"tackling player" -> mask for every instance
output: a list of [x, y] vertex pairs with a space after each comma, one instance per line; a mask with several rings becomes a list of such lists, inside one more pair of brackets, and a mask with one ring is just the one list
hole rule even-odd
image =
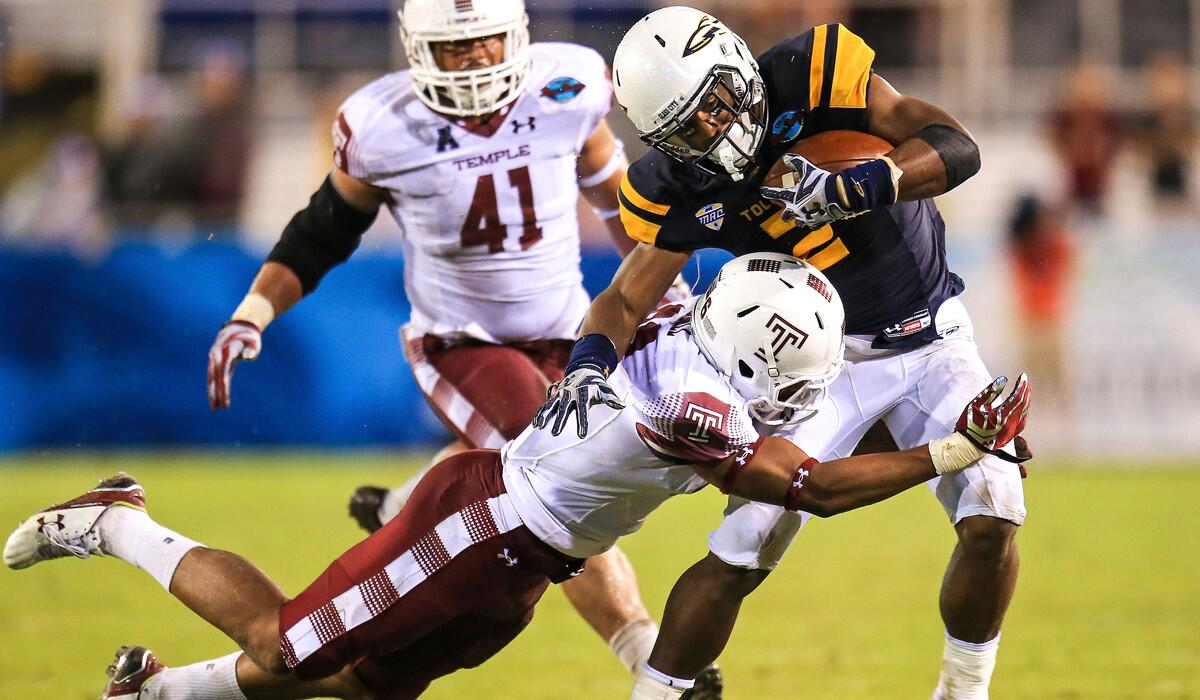
[[[453, 456], [428, 472], [399, 516], [337, 559], [301, 595], [289, 600], [267, 576], [236, 554], [209, 549], [153, 521], [145, 511], [144, 492], [133, 478], [121, 473], [78, 498], [30, 517], [7, 539], [3, 560], [14, 570], [65, 556], [112, 555], [143, 569], [194, 612], [237, 642], [245, 653], [167, 670], [143, 647], [123, 647], [110, 670], [103, 700], [291, 698], [324, 696], [401, 700], [420, 696], [430, 682], [459, 668], [476, 666], [504, 647], [530, 622], [535, 604], [550, 583], [569, 580], [589, 561], [641, 526], [646, 516], [671, 496], [695, 492], [711, 482], [730, 494], [827, 516], [881, 500], [939, 475], [958, 472], [1023, 431], [1031, 393], [1023, 375], [1001, 406], [994, 405], [1005, 384], [1000, 377], [969, 402], [950, 435], [906, 451], [819, 462], [786, 438], [759, 436], [754, 421], [792, 422], [810, 414], [842, 364], [842, 305], [830, 284], [816, 269], [787, 255], [755, 254], [730, 261], [709, 290], [692, 304], [667, 306], [638, 330], [611, 385], [628, 409], [597, 409], [588, 438], [528, 428], [501, 451], [473, 450]], [[645, 673], [635, 685], [637, 698], [679, 698], [684, 687]], [[567, 685], [560, 696], [575, 697]]]
[[[563, 380], [541, 415], [552, 430], [563, 430], [576, 414], [581, 435], [588, 405], [613, 398], [604, 383], [634, 329], [694, 250], [716, 246], [733, 252], [776, 251], [801, 256], [826, 273], [846, 303], [847, 367], [813, 420], [777, 430], [820, 458], [848, 456], [869, 426], [882, 419], [901, 449], [951, 432], [959, 407], [988, 376], [973, 340], [971, 322], [958, 296], [965, 286], [946, 261], [943, 221], [931, 198], [955, 187], [979, 170], [979, 150], [960, 123], [940, 108], [901, 94], [872, 69], [874, 51], [842, 25], [821, 25], [775, 46], [755, 60], [745, 43], [711, 15], [685, 7], [668, 7], [649, 14], [631, 28], [616, 51], [613, 72], [616, 100], [653, 150], [631, 165], [621, 187], [621, 219], [637, 246], [590, 309]], [[985, 698], [996, 657], [1001, 623], [1015, 586], [1018, 560], [1014, 536], [1026, 513], [1019, 473], [991, 455], [967, 471], [929, 483], [959, 535], [941, 590], [940, 608], [946, 632], [941, 678], [933, 697], [939, 700]], [[734, 501], [735, 512], [710, 539], [711, 555], [682, 579], [670, 600], [651, 665], [661, 672], [689, 679], [700, 659], [717, 656], [726, 639], [711, 630], [728, 629], [741, 598], [773, 568], [803, 522], [805, 516], [764, 505]], [[887, 156], [832, 174], [787, 151], [791, 143], [835, 128], [869, 132], [895, 145]], [[761, 188], [768, 169], [782, 156], [795, 172], [792, 188]]]
[[[582, 286], [576, 202], [581, 191], [626, 250], [632, 246], [617, 218], [617, 193], [626, 165], [623, 148], [604, 120], [613, 103], [607, 65], [595, 51], [569, 43], [529, 43], [525, 9], [521, 0], [409, 0], [401, 12], [401, 35], [411, 69], [386, 75], [351, 95], [341, 107], [334, 126], [334, 167], [305, 209], [293, 216], [241, 304], [217, 336], [209, 355], [208, 388], [212, 408], [228, 408], [233, 367], [240, 361], [257, 358], [267, 324], [315, 289], [326, 272], [352, 254], [382, 205], [387, 207], [403, 232], [406, 292], [412, 308], [412, 320], [400, 330], [404, 354], [426, 399], [457, 439], [439, 458], [473, 447], [497, 448], [520, 433], [545, 398], [547, 386], [558, 379], [590, 299]], [[622, 552], [614, 548], [562, 588], [574, 606], [632, 672], [648, 657], [657, 631], [640, 598], [634, 571]], [[412, 487], [386, 491], [365, 486], [356, 493], [350, 510], [362, 526], [372, 532], [398, 512]]]

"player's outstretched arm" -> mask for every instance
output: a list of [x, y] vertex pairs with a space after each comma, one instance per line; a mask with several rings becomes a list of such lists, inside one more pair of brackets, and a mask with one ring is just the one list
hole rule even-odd
[[318, 190], [313, 194], [307, 207], [294, 215], [253, 282], [248, 293], [218, 333], [209, 351], [207, 385], [210, 407], [216, 409], [229, 408], [232, 374], [237, 362], [256, 360], [262, 345], [261, 335], [267, 325], [313, 290], [327, 271], [345, 260], [356, 248], [362, 235], [372, 223], [385, 196], [382, 191], [335, 168]]
[[881, 501], [941, 474], [957, 472], [973, 464], [986, 454], [995, 454], [1024, 430], [1032, 393], [1027, 377], [1021, 374], [1006, 399], [999, 400], [1008, 380], [1000, 376], [981, 391], [964, 409], [952, 434], [922, 446], [903, 451], [843, 458], [823, 463], [811, 458], [800, 448], [783, 438], [767, 437], [755, 444], [744, 447], [720, 462], [695, 467], [698, 473], [726, 493], [827, 517]]

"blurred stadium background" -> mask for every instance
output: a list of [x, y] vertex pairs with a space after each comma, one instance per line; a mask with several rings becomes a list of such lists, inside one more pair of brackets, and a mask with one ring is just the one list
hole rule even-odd
[[[230, 412], [210, 413], [204, 395], [204, 359], [213, 335], [244, 293], [262, 257], [329, 168], [331, 118], [341, 100], [376, 75], [404, 66], [390, 0], [0, 0], [0, 485], [0, 521], [8, 522], [123, 465], [144, 478], [163, 522], [259, 560], [293, 593], [356, 536], [342, 501], [359, 482], [397, 482], [448, 437], [421, 399], [395, 337], [407, 314], [395, 226], [383, 215], [351, 262], [328, 275], [319, 293], [271, 326], [260, 361], [238, 369]], [[1193, 505], [1200, 496], [1200, 122], [1200, 0], [730, 0], [694, 3], [719, 15], [758, 51], [817, 22], [843, 21], [877, 50], [876, 69], [900, 89], [942, 105], [970, 127], [982, 146], [983, 172], [941, 200], [953, 268], [965, 278], [980, 347], [994, 372], [1030, 369], [1037, 390], [1031, 440], [1040, 457], [1028, 486], [1032, 517], [1021, 537], [1025, 568], [1008, 625], [994, 692], [997, 698], [1200, 698], [1200, 522]], [[752, 603], [726, 657], [733, 697], [889, 698], [926, 696], [936, 677], [940, 636], [934, 592], [952, 537], [924, 493], [812, 528]], [[127, 641], [155, 643], [169, 662], [227, 651], [229, 645], [154, 592], [153, 585], [108, 563], [0, 578], [0, 697], [94, 697], [110, 650]], [[623, 697], [627, 683], [598, 641], [553, 596], [528, 636], [483, 669], [440, 684], [431, 697], [558, 698], [570, 673], [584, 685], [575, 697]], [[658, 611], [675, 576], [700, 554], [721, 502], [710, 494], [668, 509], [629, 544], [652, 610]], [[656, 5], [620, 0], [529, 0], [533, 38], [582, 42], [610, 57], [626, 26]], [[618, 262], [589, 211], [583, 211], [587, 287], [604, 288]], [[643, 150], [620, 113], [609, 119], [634, 157]], [[688, 274], [702, 282], [724, 258], [705, 254]]]

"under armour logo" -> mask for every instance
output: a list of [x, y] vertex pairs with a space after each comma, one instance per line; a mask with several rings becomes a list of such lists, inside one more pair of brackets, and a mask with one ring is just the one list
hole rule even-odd
[[437, 152], [440, 153], [450, 149], [458, 149], [459, 145], [452, 135], [450, 126], [445, 126], [438, 129], [438, 137]]
[[[777, 357], [789, 344], [799, 350], [808, 338], [808, 334], [781, 317], [777, 312], [770, 317], [767, 323], [767, 329], [775, 334], [771, 342], [772, 353]], [[766, 361], [765, 352], [761, 348], [754, 354], [761, 360]]]
[[807, 478], [810, 472], [806, 469], [798, 469], [796, 473], [796, 477], [792, 484], [792, 488], [798, 490], [803, 488], [805, 479]]
[[39, 516], [38, 520], [39, 528], [44, 530], [47, 526], [56, 525], [60, 531], [65, 529], [64, 520], [64, 515], [60, 512], [54, 520], [47, 522], [44, 516]]
[[517, 565], [519, 560], [518, 558], [510, 555], [508, 548], [504, 548], [502, 552], [496, 555], [507, 567], [513, 567]]
[[511, 121], [514, 134], [519, 134], [522, 128], [529, 128], [532, 132], [536, 128], [534, 116], [530, 116], [524, 124], [515, 119]]

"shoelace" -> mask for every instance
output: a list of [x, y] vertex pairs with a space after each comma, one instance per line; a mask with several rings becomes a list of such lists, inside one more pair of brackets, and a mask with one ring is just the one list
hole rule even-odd
[[81, 536], [69, 538], [63, 535], [63, 531], [44, 526], [41, 529], [53, 547], [60, 549], [78, 558], [84, 559], [88, 558], [91, 554], [86, 542], [86, 538], [90, 533], [85, 533]]

